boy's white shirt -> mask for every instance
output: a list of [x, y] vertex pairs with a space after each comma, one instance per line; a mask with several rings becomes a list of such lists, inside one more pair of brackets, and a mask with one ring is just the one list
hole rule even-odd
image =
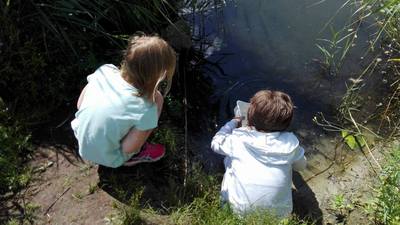
[[306, 160], [304, 156], [304, 149], [299, 146], [299, 142], [296, 136], [290, 132], [273, 132], [269, 133], [259, 132], [254, 129], [247, 127], [236, 128], [237, 124], [237, 120], [231, 120], [222, 127], [213, 138], [211, 146], [215, 152], [226, 156], [224, 161], [226, 170], [224, 176], [221, 188], [221, 195], [223, 200], [230, 203], [236, 213], [242, 214], [258, 208], [271, 210], [275, 214], [281, 217], [289, 216], [293, 208], [291, 187], [292, 183], [292, 168], [296, 170], [301, 170], [305, 168], [306, 164]]

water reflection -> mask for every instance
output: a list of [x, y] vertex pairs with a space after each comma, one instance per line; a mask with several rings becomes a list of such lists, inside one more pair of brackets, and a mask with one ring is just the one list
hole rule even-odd
[[332, 32], [341, 30], [341, 35], [346, 35], [353, 30], [347, 28], [352, 21], [351, 17], [354, 12], [354, 6], [348, 1], [329, 0], [317, 2], [313, 0], [294, 1], [290, 0], [270, 1], [256, 0], [252, 1], [240, 0], [231, 0], [209, 5], [202, 12], [193, 15], [195, 35], [208, 44], [204, 51], [209, 61], [217, 62], [224, 72], [209, 67], [206, 72], [213, 81], [215, 88], [213, 100], [220, 105], [219, 124], [231, 116], [232, 109], [236, 100], [247, 100], [257, 91], [264, 88], [277, 89], [287, 92], [292, 96], [297, 107], [296, 117], [298, 121], [307, 121], [307, 125], [297, 124], [293, 129], [310, 129], [311, 118], [319, 111], [331, 116], [346, 89], [345, 83], [352, 73], [360, 70], [361, 66], [358, 62], [360, 57], [364, 55], [367, 44], [368, 31], [360, 31], [356, 41], [349, 54], [350, 60], [344, 61], [342, 73], [333, 76], [327, 73], [322, 66], [323, 57], [320, 50], [316, 46], [316, 42], [323, 46], [332, 38]]

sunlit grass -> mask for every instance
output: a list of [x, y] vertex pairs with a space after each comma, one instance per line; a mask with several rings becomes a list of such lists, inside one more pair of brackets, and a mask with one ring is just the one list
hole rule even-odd
[[395, 146], [387, 157], [387, 162], [383, 169], [379, 178], [379, 182], [378, 186], [375, 190], [376, 196], [372, 203], [368, 204], [369, 210], [372, 216], [376, 223], [381, 224], [400, 224], [400, 146]]

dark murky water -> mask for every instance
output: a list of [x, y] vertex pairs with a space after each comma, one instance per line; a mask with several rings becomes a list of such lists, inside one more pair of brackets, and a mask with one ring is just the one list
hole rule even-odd
[[[280, 0], [275, 1], [255, 0], [251, 1], [241, 0], [228, 0], [224, 2], [209, 4], [193, 13], [187, 13], [186, 17], [193, 21], [193, 32], [195, 37], [201, 40], [199, 46], [205, 53], [207, 60], [217, 65], [207, 65], [204, 69], [205, 73], [213, 82], [215, 92], [210, 101], [219, 105], [219, 115], [217, 121], [219, 126], [232, 117], [233, 108], [237, 100], [247, 101], [257, 91], [265, 88], [283, 91], [290, 94], [296, 106], [295, 117], [291, 129], [299, 135], [307, 149], [307, 155], [331, 155], [332, 149], [331, 139], [327, 138], [322, 129], [312, 122], [312, 118], [320, 111], [327, 116], [333, 116], [345, 91], [350, 78], [355, 78], [365, 65], [361, 64], [361, 58], [365, 58], [369, 35], [374, 31], [368, 22], [361, 23], [355, 41], [338, 73], [331, 73], [323, 68], [324, 55], [315, 45], [328, 46], [328, 42], [321, 39], [332, 40], [334, 33], [340, 31], [340, 38], [352, 33], [358, 24], [348, 25], [355, 21], [353, 14], [355, 10], [354, 2], [339, 0], [327, 0], [319, 2], [315, 0]], [[338, 44], [337, 55], [341, 54], [345, 44], [345, 40]], [[205, 137], [205, 142], [209, 142], [210, 137]]]

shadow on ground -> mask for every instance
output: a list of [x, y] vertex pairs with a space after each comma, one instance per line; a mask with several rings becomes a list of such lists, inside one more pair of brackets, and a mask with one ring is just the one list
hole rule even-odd
[[298, 172], [294, 171], [293, 174], [293, 183], [296, 189], [292, 190], [293, 198], [293, 212], [301, 219], [308, 221], [313, 221], [317, 225], [322, 225], [323, 223], [322, 215], [322, 211], [319, 206], [319, 203], [315, 195], [315, 194], [305, 181], [302, 176]]
[[183, 177], [176, 173], [176, 171], [173, 172], [169, 166], [168, 158], [149, 164], [144, 163], [131, 167], [110, 168], [102, 166], [98, 166], [98, 171], [99, 181], [98, 186], [110, 195], [122, 203], [129, 204], [131, 199], [139, 197], [140, 203], [142, 205], [148, 205], [155, 209], [167, 213], [168, 208], [181, 204], [185, 195], [183, 187]]

